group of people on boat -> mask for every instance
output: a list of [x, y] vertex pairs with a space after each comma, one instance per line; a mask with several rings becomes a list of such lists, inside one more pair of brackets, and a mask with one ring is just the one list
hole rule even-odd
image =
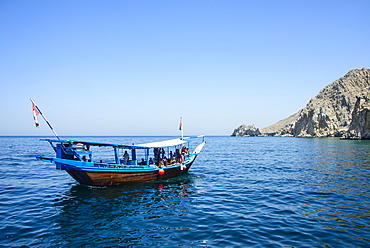
[[[185, 161], [185, 157], [189, 155], [189, 151], [187, 147], [183, 146], [180, 152], [180, 149], [176, 149], [175, 152], [171, 151], [170, 150], [169, 155], [167, 158], [165, 150], [162, 148], [154, 148], [154, 159], [152, 158], [149, 159], [149, 164], [155, 165], [160, 168], [164, 167], [178, 163], [182, 163]], [[138, 164], [142, 165], [146, 165], [147, 164], [145, 160], [143, 158]]]

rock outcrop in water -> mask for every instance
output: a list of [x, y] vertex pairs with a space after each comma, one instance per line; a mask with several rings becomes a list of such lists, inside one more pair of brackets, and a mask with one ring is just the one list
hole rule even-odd
[[236, 136], [240, 137], [249, 136], [257, 136], [261, 135], [261, 133], [259, 129], [253, 125], [247, 125], [243, 124], [236, 128], [235, 128], [231, 136]]
[[350, 71], [343, 77], [330, 84], [321, 90], [318, 95], [311, 99], [306, 106], [295, 114], [268, 127], [261, 130], [262, 135], [267, 136], [283, 136], [306, 137], [338, 137], [354, 139], [370, 139], [370, 69], [362, 68], [364, 69], [355, 69]]

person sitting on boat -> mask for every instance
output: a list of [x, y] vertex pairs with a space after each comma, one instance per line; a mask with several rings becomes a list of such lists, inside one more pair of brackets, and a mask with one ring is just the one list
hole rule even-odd
[[168, 162], [166, 156], [164, 156], [162, 160], [164, 166], [167, 166], [168, 164]]
[[157, 166], [157, 168], [162, 168], [164, 165], [162, 160], [160, 160]]
[[141, 165], [146, 165], [146, 163], [144, 159], [145, 158], [142, 158], [140, 163], [138, 164]]
[[171, 156], [169, 164], [173, 164], [177, 162], [176, 161], [174, 157], [172, 156]]
[[182, 147], [181, 155], [182, 154], [184, 156], [189, 156], [189, 152], [188, 148], [184, 146], [185, 147]]
[[123, 164], [126, 165], [128, 164], [129, 159], [129, 155], [127, 151], [125, 151], [123, 158]]
[[153, 160], [150, 156], [149, 163], [150, 164], [154, 164]]
[[180, 163], [181, 156], [180, 151], [179, 149], [176, 149], [175, 155], [176, 163]]

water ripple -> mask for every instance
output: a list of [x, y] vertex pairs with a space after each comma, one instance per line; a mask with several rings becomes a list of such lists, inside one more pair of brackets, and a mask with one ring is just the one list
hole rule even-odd
[[[39, 142], [37, 138], [1, 137], [0, 144], [5, 149], [0, 155], [0, 185], [0, 247], [155, 247], [173, 246], [198, 247], [367, 247], [370, 240], [370, 194], [368, 182], [370, 178], [370, 141], [343, 141], [336, 139], [257, 138], [209, 137], [205, 149], [198, 158], [189, 174], [162, 182], [105, 188], [79, 186], [64, 171], [58, 171], [50, 164], [35, 160], [34, 156], [50, 154], [50, 148]], [[99, 137], [103, 142], [132, 143], [132, 137]]]

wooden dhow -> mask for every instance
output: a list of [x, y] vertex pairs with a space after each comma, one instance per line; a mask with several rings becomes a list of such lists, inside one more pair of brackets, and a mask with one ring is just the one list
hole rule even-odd
[[[84, 185], [99, 186], [108, 186], [132, 183], [147, 182], [168, 179], [188, 172], [190, 168], [206, 143], [203, 136], [189, 137], [136, 145], [126, 145], [107, 143], [83, 141], [54, 139], [41, 139], [50, 143], [56, 154], [56, 158], [44, 157], [37, 157], [38, 159], [55, 163], [57, 169], [64, 170], [78, 182]], [[110, 148], [112, 154], [107, 154], [107, 149], [101, 154], [105, 159], [95, 159], [93, 152], [99, 148]], [[201, 138], [202, 140], [192, 152], [188, 152], [190, 144], [196, 138]]]
[[[36, 127], [40, 127], [37, 117], [41, 115], [57, 139], [43, 139], [41, 140], [49, 142], [56, 154], [55, 158], [40, 156], [36, 158], [40, 160], [55, 163], [57, 169], [64, 170], [82, 185], [101, 186], [108, 186], [133, 183], [146, 182], [168, 179], [188, 172], [190, 168], [206, 143], [204, 139], [204, 135], [184, 138], [182, 124], [182, 117], [180, 117], [180, 124], [181, 138], [136, 145], [128, 145], [98, 142], [70, 140], [64, 140], [60, 138], [32, 99], [30, 99], [32, 103], [32, 110]], [[190, 142], [198, 140], [201, 139], [194, 151], [189, 152]]]

